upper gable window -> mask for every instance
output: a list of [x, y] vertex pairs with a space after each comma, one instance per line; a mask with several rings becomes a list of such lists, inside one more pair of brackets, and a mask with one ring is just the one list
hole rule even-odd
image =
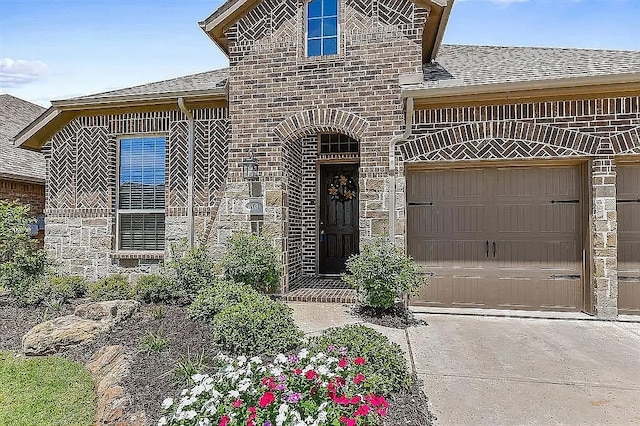
[[311, 0], [307, 6], [307, 55], [310, 56], [334, 55], [338, 53], [338, 4], [339, 0]]

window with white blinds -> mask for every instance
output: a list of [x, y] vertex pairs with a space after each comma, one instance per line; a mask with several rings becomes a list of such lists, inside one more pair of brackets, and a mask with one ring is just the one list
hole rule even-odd
[[151, 251], [164, 250], [165, 224], [165, 137], [144, 137], [142, 138], [124, 138], [120, 140], [119, 149], [118, 221], [119, 241], [119, 250], [134, 251]]

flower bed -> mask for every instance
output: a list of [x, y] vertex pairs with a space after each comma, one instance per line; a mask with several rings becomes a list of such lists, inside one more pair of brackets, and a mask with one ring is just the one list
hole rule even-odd
[[322, 352], [312, 356], [305, 348], [295, 355], [278, 354], [270, 364], [265, 364], [260, 357], [248, 358], [244, 356], [233, 358], [223, 355], [216, 356], [218, 368], [214, 375], [194, 375], [195, 387], [183, 390], [179, 399], [168, 398], [162, 403], [167, 414], [159, 420], [159, 425], [272, 426], [292, 425], [299, 426], [330, 424], [339, 424], [348, 426], [379, 425], [382, 417], [386, 416], [389, 405], [384, 396], [372, 393], [363, 374], [366, 358], [348, 356], [345, 348], [330, 346], [326, 354]]

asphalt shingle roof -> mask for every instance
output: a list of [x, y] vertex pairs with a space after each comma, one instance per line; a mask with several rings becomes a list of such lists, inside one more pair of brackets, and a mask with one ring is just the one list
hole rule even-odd
[[44, 181], [46, 174], [45, 158], [42, 154], [19, 148], [13, 145], [12, 140], [20, 131], [44, 112], [45, 108], [7, 94], [1, 94], [0, 99], [0, 176], [26, 179], [31, 180]]
[[106, 99], [114, 97], [159, 94], [188, 91], [212, 90], [222, 88], [225, 86], [228, 76], [228, 68], [224, 68], [211, 71], [204, 72], [137, 86], [69, 99], [70, 100], [89, 100]]
[[583, 49], [524, 47], [475, 46], [466, 45], [443, 45], [434, 64], [425, 64], [424, 69], [424, 81], [419, 87], [430, 88], [516, 82], [557, 79], [561, 78], [598, 76], [636, 72], [640, 71], [640, 51], [626, 51]]

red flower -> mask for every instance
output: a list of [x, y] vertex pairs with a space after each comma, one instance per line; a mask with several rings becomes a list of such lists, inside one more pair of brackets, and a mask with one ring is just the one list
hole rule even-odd
[[360, 403], [361, 401], [361, 397], [359, 396], [355, 396], [351, 398], [350, 397], [349, 403], [355, 405]]
[[355, 365], [364, 365], [366, 362], [365, 358], [359, 357], [355, 359], [354, 362]]
[[382, 417], [386, 416], [387, 410], [387, 408], [383, 407], [379, 407], [381, 408], [377, 408], [375, 411], [378, 415]]
[[345, 395], [340, 395], [342, 396], [333, 396], [332, 399], [336, 404], [345, 405], [349, 405], [350, 401], [349, 400]]
[[312, 380], [319, 376], [314, 370], [310, 370], [306, 372], [305, 377], [306, 379], [311, 380]]
[[340, 359], [339, 364], [338, 362], [339, 367], [344, 368], [348, 365], [348, 363], [347, 359], [343, 357], [344, 358]]
[[361, 416], [366, 416], [370, 413], [371, 409], [372, 408], [368, 405], [364, 404], [364, 405], [359, 406], [357, 410], [355, 411], [354, 416], [354, 417]]
[[346, 383], [345, 379], [339, 376], [336, 376], [335, 379], [336, 383], [341, 386], [344, 386]]
[[298, 369], [293, 370], [293, 373], [297, 375], [301, 375], [302, 374], [302, 370], [298, 368]]
[[257, 411], [255, 406], [250, 406], [248, 410], [251, 415], [255, 416]]
[[266, 407], [275, 401], [275, 397], [273, 393], [269, 392], [265, 392], [265, 394], [261, 397], [259, 401], [259, 405], [262, 409]]
[[241, 407], [243, 403], [244, 402], [240, 399], [237, 399], [237, 400], [233, 402], [232, 407], [236, 409]]
[[363, 374], [359, 373], [353, 378], [353, 383], [357, 385], [365, 381], [365, 377]]
[[357, 422], [358, 421], [354, 418], [348, 418], [344, 416], [340, 418], [340, 422], [345, 424], [347, 426], [356, 426]]
[[230, 420], [230, 418], [226, 416], [222, 416], [222, 418], [220, 420], [219, 426], [227, 426]]

